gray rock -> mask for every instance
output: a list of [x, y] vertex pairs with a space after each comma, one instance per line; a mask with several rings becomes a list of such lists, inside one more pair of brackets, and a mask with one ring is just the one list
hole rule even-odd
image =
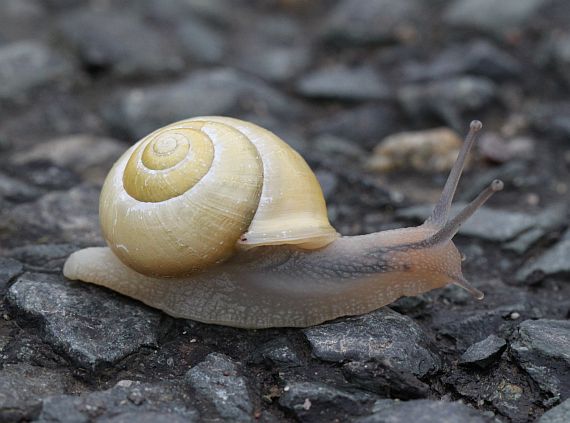
[[528, 113], [533, 127], [538, 130], [545, 133], [565, 140], [570, 136], [570, 102], [566, 101], [541, 104], [531, 104]]
[[541, 319], [536, 321], [528, 320], [521, 323], [518, 332], [511, 344], [511, 351], [519, 364], [540, 387], [544, 391], [564, 400], [570, 396], [570, 321]]
[[[434, 326], [439, 334], [448, 336], [454, 339], [458, 350], [466, 350], [472, 345], [481, 341], [491, 335], [496, 334], [503, 336], [507, 336], [510, 331], [516, 326], [516, 321], [510, 320], [510, 316], [515, 312], [523, 318], [528, 318], [535, 317], [536, 312], [531, 305], [523, 300], [517, 303], [515, 297], [513, 303], [504, 305], [491, 310], [477, 311], [471, 310], [458, 314], [450, 314], [448, 310], [443, 310], [434, 316]], [[515, 295], [509, 289], [509, 293], [503, 295]]]
[[160, 35], [148, 22], [143, 22], [134, 14], [83, 8], [64, 15], [60, 21], [60, 28], [66, 40], [76, 48], [81, 59], [85, 65], [98, 69], [109, 70], [120, 76], [147, 75], [158, 75], [168, 72], [173, 72], [181, 70], [185, 63], [171, 43]]
[[343, 374], [348, 381], [363, 389], [379, 394], [384, 397], [404, 399], [414, 399], [427, 397], [429, 393], [429, 387], [415, 377], [412, 373], [396, 369], [388, 362], [367, 361], [369, 362], [350, 362], [345, 364], [342, 368]]
[[260, 347], [253, 355], [251, 362], [256, 363], [266, 362], [271, 365], [287, 367], [295, 367], [303, 365], [304, 360], [299, 353], [286, 338], [278, 338], [267, 342]]
[[406, 0], [395, 2], [388, 0], [343, 0], [333, 9], [325, 24], [324, 36], [333, 41], [347, 42], [353, 44], [369, 44], [393, 42], [400, 37], [399, 31], [404, 28], [412, 26], [421, 19], [424, 12], [423, 3], [415, 0]]
[[551, 60], [554, 64], [560, 75], [560, 76], [566, 80], [567, 84], [570, 84], [570, 33], [567, 33], [560, 35], [552, 42], [551, 51]]
[[113, 164], [126, 149], [129, 146], [117, 140], [89, 135], [76, 135], [67, 137], [50, 140], [38, 144], [27, 150], [12, 155], [12, 162], [17, 165], [29, 165], [41, 160], [46, 160], [59, 166], [68, 168], [77, 174], [82, 176], [84, 180], [101, 184]]
[[527, 283], [539, 281], [546, 276], [561, 274], [570, 274], [570, 231], [567, 231], [560, 241], [537, 258], [527, 263], [521, 268], [517, 272], [515, 276], [515, 280], [520, 283]]
[[252, 418], [253, 408], [247, 388], [245, 378], [239, 375], [238, 365], [230, 358], [222, 354], [216, 353], [212, 353], [207, 356], [205, 360], [192, 368], [186, 375], [186, 380], [194, 390], [212, 404], [217, 414], [223, 419], [236, 422], [249, 422]]
[[181, 21], [191, 20], [198, 18], [207, 22], [223, 27], [230, 27], [237, 22], [241, 22], [243, 15], [241, 8], [232, 7], [233, 0], [146, 0], [141, 2], [144, 6], [145, 15], [151, 19], [160, 21], [165, 24], [175, 25]]
[[324, 117], [316, 120], [311, 125], [311, 132], [318, 134], [328, 134], [347, 139], [356, 141], [366, 149], [372, 149], [380, 139], [398, 130], [395, 124], [399, 119], [396, 111], [393, 107], [386, 105], [371, 105], [367, 104], [346, 110], [331, 113], [327, 113]]
[[343, 65], [336, 65], [314, 71], [305, 75], [297, 82], [296, 87], [298, 93], [304, 96], [312, 98], [336, 99], [353, 101], [372, 100], [382, 100], [391, 97], [391, 91], [389, 87], [379, 74], [370, 67], [360, 67], [350, 68]]
[[8, 201], [16, 203], [30, 201], [36, 199], [42, 194], [41, 190], [27, 183], [11, 177], [0, 173], [0, 198]]
[[0, 421], [5, 422], [28, 421], [35, 417], [41, 408], [41, 399], [46, 396], [63, 393], [69, 382], [62, 372], [45, 368], [32, 366], [25, 364], [4, 364], [0, 373]]
[[44, 423], [85, 423], [93, 421], [110, 423], [129, 422], [155, 423], [168, 422], [199, 422], [197, 410], [192, 406], [192, 400], [173, 383], [150, 384], [126, 380], [118, 381], [116, 386], [108, 390], [88, 393], [78, 396], [62, 395], [49, 397], [43, 400], [43, 406], [37, 421]]
[[47, 46], [36, 42], [28, 41], [22, 41], [0, 47], [0, 102], [4, 100], [19, 102], [28, 99], [34, 89], [53, 84], [67, 84], [74, 79], [75, 72], [74, 67], [69, 60]]
[[[536, 225], [536, 219], [534, 216], [520, 212], [510, 212], [483, 207], [476, 212], [468, 221], [461, 226], [459, 234], [473, 237], [495, 242], [506, 242], [531, 229]], [[423, 205], [398, 210], [396, 215], [401, 218], [411, 219], [422, 221], [428, 217], [433, 209], [433, 205]], [[466, 204], [461, 203], [457, 203], [452, 206], [450, 213], [453, 216], [459, 212]]]
[[[260, 45], [255, 47], [248, 43], [244, 43], [242, 51], [237, 54], [236, 66], [253, 74], [255, 74], [267, 80], [281, 82], [291, 79], [299, 74], [309, 66], [312, 58], [310, 50], [306, 46], [300, 45], [287, 45], [283, 46], [279, 45]], [[260, 50], [265, 53], [259, 54]]]
[[72, 359], [77, 365], [90, 370], [113, 364], [145, 347], [153, 347], [157, 345], [160, 328], [161, 314], [157, 312], [112, 293], [87, 284], [67, 281], [58, 276], [28, 273], [21, 276], [9, 289], [7, 299], [15, 314], [26, 320], [39, 323], [42, 328], [45, 341]]
[[407, 113], [414, 118], [419, 119], [432, 116], [437, 116], [444, 120], [447, 125], [463, 133], [465, 119], [461, 118], [464, 113], [479, 110], [490, 103], [496, 96], [496, 85], [487, 77], [463, 76], [419, 84], [420, 83], [406, 85], [399, 89], [397, 95], [399, 102]]
[[279, 401], [280, 405], [289, 410], [302, 422], [343, 421], [351, 421], [353, 417], [369, 414], [376, 398], [374, 395], [359, 391], [351, 392], [343, 390], [318, 382], [295, 382], [286, 385], [283, 393]]
[[16, 276], [23, 272], [23, 268], [22, 264], [18, 261], [11, 258], [0, 257], [0, 293], [2, 293], [6, 287], [9, 282]]
[[538, 423], [567, 423], [570, 419], [570, 398], [559, 405], [546, 412], [542, 416], [538, 421]]
[[177, 38], [185, 55], [190, 58], [193, 62], [200, 63], [212, 64], [221, 62], [227, 50], [226, 42], [221, 33], [210, 26], [197, 19], [190, 18], [181, 22], [176, 28], [176, 32]]
[[520, 76], [523, 67], [514, 57], [485, 40], [477, 40], [466, 45], [455, 45], [446, 49], [428, 64], [413, 64], [404, 68], [404, 73], [406, 78], [413, 81], [441, 79], [463, 74], [477, 75], [500, 81]]
[[559, 204], [550, 206], [535, 218], [535, 227], [521, 234], [513, 240], [508, 243], [503, 245], [503, 248], [507, 250], [513, 251], [519, 254], [524, 254], [539, 240], [549, 233], [566, 225], [568, 208], [565, 204]]
[[166, 124], [189, 117], [204, 115], [241, 115], [248, 110], [265, 109], [268, 113], [285, 117], [295, 115], [295, 102], [289, 99], [258, 80], [230, 69], [223, 68], [204, 71], [196, 71], [188, 77], [177, 82], [129, 91], [121, 95], [117, 103], [108, 110], [109, 121], [115, 126], [137, 139]]
[[459, 402], [450, 402], [427, 400], [412, 400], [414, 401], [396, 402], [386, 404], [377, 412], [371, 416], [358, 419], [356, 422], [361, 423], [405, 423], [409, 422], [420, 423], [454, 423], [458, 422], [465, 423], [491, 423], [495, 419], [483, 415], [477, 411]]
[[459, 26], [462, 28], [469, 27], [493, 34], [507, 34], [514, 30], [520, 30], [524, 29], [547, 0], [504, 0], [497, 2], [490, 0], [456, 0], [450, 4], [444, 14], [444, 21], [450, 25]]
[[51, 192], [45, 195], [35, 202], [18, 205], [1, 213], [0, 228], [0, 240], [6, 239], [7, 245], [10, 245], [10, 236], [17, 232], [20, 246], [27, 239], [36, 243], [39, 238], [46, 242], [59, 243], [72, 242], [77, 245], [103, 245], [98, 222], [98, 209], [100, 189], [89, 185], [80, 185], [70, 190], [62, 192]]
[[26, 269], [46, 273], [60, 273], [63, 267], [64, 262], [71, 253], [77, 250], [77, 247], [71, 244], [33, 244], [25, 246], [14, 248], [7, 253], [9, 257], [18, 260], [26, 265]]
[[323, 360], [337, 362], [349, 361], [387, 360], [395, 369], [413, 373], [417, 377], [422, 377], [439, 369], [440, 365], [440, 358], [429, 349], [430, 340], [417, 323], [407, 316], [403, 316], [385, 307], [376, 311], [360, 316], [342, 319], [303, 330], [311, 346], [314, 355]]
[[32, 0], [5, 0], [0, 3], [0, 40], [4, 40], [13, 41], [19, 39], [25, 38], [31, 33], [37, 35], [42, 33], [45, 28], [45, 11], [42, 3]]
[[465, 365], [475, 365], [481, 368], [486, 368], [495, 361], [496, 361], [505, 349], [507, 345], [505, 340], [495, 335], [490, 335], [490, 336], [481, 341], [470, 346], [461, 357], [459, 363]]

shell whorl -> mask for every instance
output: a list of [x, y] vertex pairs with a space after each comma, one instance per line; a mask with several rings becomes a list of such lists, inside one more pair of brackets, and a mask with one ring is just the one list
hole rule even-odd
[[235, 119], [214, 116], [189, 119], [169, 125], [152, 133], [127, 150], [113, 167], [103, 186], [100, 202], [100, 218], [104, 236], [117, 257], [131, 268], [143, 274], [168, 277], [185, 275], [226, 260], [238, 247], [245, 248], [271, 244], [297, 244], [304, 248], [317, 248], [332, 242], [338, 235], [328, 222], [325, 204], [319, 184], [306, 163], [294, 150], [272, 133], [253, 124]]

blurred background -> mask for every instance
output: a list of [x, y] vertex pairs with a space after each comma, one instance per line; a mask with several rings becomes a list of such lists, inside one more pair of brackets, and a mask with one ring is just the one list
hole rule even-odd
[[435, 201], [471, 119], [482, 119], [486, 129], [471, 163], [472, 175], [461, 186], [460, 199], [469, 199], [493, 177], [502, 176], [508, 189], [493, 201], [516, 211], [537, 211], [568, 196], [570, 140], [570, 4], [561, 0], [442, 0], [426, 2], [418, 0], [276, 0], [258, 1], [194, 0], [3, 0], [0, 4], [0, 151], [3, 161], [0, 177], [0, 200], [5, 207], [32, 201], [48, 191], [67, 189], [83, 182], [98, 184], [117, 155], [131, 143], [160, 126], [187, 117], [212, 114], [241, 117], [271, 129], [299, 151], [316, 170], [328, 200], [332, 221], [346, 235], [394, 226], [393, 208]]
[[[3, 297], [9, 276], [25, 270], [60, 275], [64, 258], [82, 246], [102, 245], [97, 213], [99, 189], [111, 165], [127, 147], [151, 131], [176, 120], [201, 115], [226, 115], [245, 119], [271, 129], [301, 153], [315, 171], [323, 187], [332, 224], [346, 236], [414, 224], [424, 217], [438, 197], [472, 118], [483, 121], [484, 129], [459, 187], [458, 202], [470, 200], [494, 178], [503, 178], [507, 187], [465, 226], [456, 241], [466, 256], [465, 275], [488, 296], [477, 303], [452, 288], [402, 300], [392, 306], [397, 312], [411, 315], [438, 343], [437, 353], [455, 363], [466, 348], [490, 335], [510, 339], [524, 319], [568, 319], [570, 315], [570, 232], [566, 232], [570, 202], [570, 2], [564, 0], [0, 0], [0, 252], [18, 271], [8, 274], [0, 256], [0, 293]], [[546, 323], [528, 338], [546, 333], [548, 351], [530, 347], [531, 356], [504, 354], [492, 372], [465, 371], [449, 365], [429, 380], [432, 397], [462, 400], [512, 421], [530, 421], [570, 394], [567, 344], [552, 341], [570, 339], [570, 328]], [[264, 335], [178, 322], [209, 341], [196, 343], [199, 352], [187, 359], [188, 345], [174, 343], [162, 346], [162, 355], [177, 357], [173, 369], [150, 357], [127, 363], [121, 376], [146, 380], [187, 370], [188, 361], [196, 363], [208, 350], [224, 351], [242, 361]], [[14, 323], [0, 319], [0, 351], [17, 363], [28, 361], [67, 372], [67, 363], [55, 365], [42, 340], [22, 347], [29, 334]], [[106, 388], [121, 375], [110, 374], [82, 386], [76, 379], [69, 392]], [[255, 398], [256, 407], [283, 416], [277, 405]], [[343, 381], [339, 368], [328, 366], [321, 373]], [[299, 365], [300, 379], [312, 380], [311, 366]], [[263, 381], [278, 379], [274, 373], [258, 370]], [[306, 341], [298, 341], [300, 354], [308, 356]]]

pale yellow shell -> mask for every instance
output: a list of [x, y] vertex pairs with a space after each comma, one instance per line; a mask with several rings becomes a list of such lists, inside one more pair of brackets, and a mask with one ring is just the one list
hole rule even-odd
[[277, 244], [295, 244], [302, 248], [321, 248], [339, 237], [328, 221], [325, 202], [318, 181], [302, 157], [273, 133], [251, 123], [226, 117], [208, 116], [184, 120], [159, 129], [138, 142], [123, 154], [110, 171], [102, 189], [100, 203], [100, 220], [105, 239], [119, 259], [137, 272], [159, 276], [178, 276], [188, 274], [226, 260], [238, 249]]

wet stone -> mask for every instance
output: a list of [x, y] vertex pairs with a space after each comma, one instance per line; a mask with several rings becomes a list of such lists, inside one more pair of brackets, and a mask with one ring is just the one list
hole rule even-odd
[[371, 44], [392, 42], [398, 39], [402, 30], [413, 26], [414, 22], [420, 19], [423, 13], [422, 2], [415, 0], [406, 0], [395, 2], [388, 0], [343, 0], [333, 9], [325, 25], [324, 35], [328, 40], [356, 44]]
[[[464, 235], [495, 242], [505, 242], [511, 240], [526, 231], [533, 228], [536, 224], [536, 217], [525, 213], [506, 211], [493, 209], [486, 207], [482, 207], [466, 222], [462, 225], [458, 233]], [[397, 217], [423, 221], [430, 215], [433, 209], [432, 205], [424, 205], [397, 210]], [[462, 203], [456, 203], [451, 208], [450, 215], [454, 216], [466, 205]]]
[[343, 374], [349, 382], [361, 388], [378, 394], [385, 397], [404, 399], [414, 399], [427, 397], [429, 393], [429, 387], [415, 377], [412, 373], [396, 369], [388, 362], [369, 361], [365, 362], [350, 362], [345, 364], [342, 368]]
[[456, 0], [450, 4], [444, 14], [444, 21], [448, 24], [463, 28], [469, 27], [493, 34], [507, 34], [514, 30], [522, 30], [532, 19], [541, 6], [545, 4], [548, 0], [503, 0], [499, 2], [491, 0]]
[[387, 105], [373, 105], [365, 104], [350, 109], [327, 114], [323, 117], [311, 123], [311, 132], [318, 134], [329, 134], [358, 142], [361, 146], [367, 149], [373, 148], [376, 144], [378, 140], [396, 131], [395, 122], [399, 121], [396, 110], [392, 107]]
[[570, 136], [570, 102], [566, 101], [567, 102], [554, 102], [545, 104], [533, 105], [531, 109], [528, 112], [530, 116], [533, 127], [542, 132], [565, 140]]
[[395, 402], [383, 404], [379, 411], [370, 416], [355, 420], [359, 423], [406, 423], [410, 422], [419, 423], [453, 423], [457, 422], [468, 423], [490, 423], [494, 421], [493, 418], [485, 416], [478, 411], [458, 402], [450, 402], [427, 400], [411, 400], [413, 401]]
[[544, 413], [542, 417], [538, 421], [538, 423], [567, 423], [570, 419], [570, 398], [559, 405]]
[[540, 401], [540, 394], [537, 389], [533, 388], [527, 376], [520, 370], [518, 366], [507, 359], [499, 362], [498, 366], [489, 371], [484, 371], [460, 366], [442, 377], [442, 381], [445, 385], [450, 387], [465, 400], [469, 400], [471, 404], [482, 403], [491, 404], [496, 411], [511, 421], [527, 421], [528, 416], [537, 413], [540, 409], [537, 405]]
[[198, 19], [189, 18], [180, 23], [176, 28], [176, 34], [182, 50], [193, 62], [209, 64], [219, 63], [222, 60], [227, 49], [226, 43], [223, 37], [217, 30]]
[[0, 228], [6, 232], [0, 231], [0, 240], [6, 239], [6, 245], [10, 245], [11, 240], [10, 235], [17, 231], [21, 246], [23, 240], [28, 239], [36, 242], [39, 238], [44, 242], [59, 243], [72, 242], [77, 245], [91, 246], [104, 244], [100, 232], [98, 220], [98, 211], [100, 188], [88, 185], [80, 185], [70, 190], [61, 192], [51, 192], [45, 195], [35, 202], [22, 204], [9, 209], [5, 213], [1, 213]]
[[11, 258], [0, 257], [0, 293], [4, 292], [4, 291], [7, 286], [7, 284], [16, 276], [23, 272], [23, 267], [20, 262]]
[[490, 310], [478, 311], [472, 310], [452, 315], [444, 310], [437, 313], [434, 317], [434, 327], [441, 335], [445, 335], [454, 339], [458, 350], [463, 351], [467, 350], [470, 346], [483, 340], [491, 335], [496, 334], [504, 336], [508, 335], [516, 325], [516, 321], [510, 320], [511, 313], [516, 313], [524, 318], [536, 317], [535, 312], [531, 305], [521, 300], [510, 305], [506, 305]]
[[505, 349], [507, 345], [505, 340], [495, 335], [490, 335], [490, 336], [481, 341], [470, 346], [461, 357], [459, 363], [463, 365], [474, 365], [484, 369], [497, 360]]
[[19, 152], [12, 156], [12, 162], [16, 165], [33, 165], [39, 161], [46, 160], [58, 166], [70, 169], [77, 174], [82, 176], [84, 180], [101, 184], [112, 165], [126, 149], [127, 145], [117, 140], [89, 135], [78, 135], [54, 139], [40, 143], [25, 151]]
[[77, 250], [77, 247], [71, 244], [34, 244], [11, 249], [6, 255], [21, 262], [25, 265], [27, 270], [31, 270], [39, 272], [54, 273], [58, 273], [62, 270], [64, 262], [71, 253]]
[[0, 173], [0, 199], [16, 203], [31, 201], [37, 198], [42, 194], [42, 190], [18, 179]]
[[336, 420], [343, 421], [351, 421], [353, 417], [369, 414], [377, 397], [371, 394], [360, 391], [349, 392], [318, 382], [294, 382], [286, 385], [279, 401], [280, 405], [289, 410], [302, 422], [311, 422], [332, 421]]
[[269, 341], [264, 344], [255, 352], [249, 362], [257, 363], [266, 362], [272, 365], [288, 367], [294, 367], [301, 366], [304, 361], [301, 355], [295, 349], [286, 338], [279, 338]]
[[0, 372], [0, 421], [5, 422], [28, 421], [37, 416], [41, 408], [41, 399], [49, 395], [59, 394], [64, 392], [68, 382], [63, 373], [55, 370], [32, 366], [25, 364], [4, 364]]
[[227, 68], [202, 71], [197, 71], [186, 78], [169, 84], [153, 86], [142, 89], [134, 89], [120, 95], [116, 103], [106, 111], [110, 123], [125, 132], [131, 137], [138, 139], [166, 124], [192, 116], [215, 115], [236, 116], [259, 108], [273, 115], [288, 116], [295, 115], [295, 102], [254, 78]]
[[440, 358], [429, 349], [430, 340], [417, 323], [409, 317], [401, 315], [385, 307], [376, 311], [360, 316], [348, 318], [305, 329], [304, 332], [312, 348], [312, 352], [316, 357], [326, 361], [339, 362], [350, 361], [387, 360], [395, 369], [410, 372], [417, 376], [422, 377], [439, 369], [440, 365]]
[[70, 61], [46, 45], [30, 41], [21, 41], [0, 47], [0, 101], [7, 100], [19, 102], [28, 98], [34, 89], [51, 84], [66, 83], [74, 79], [74, 68]]
[[515, 276], [515, 280], [520, 283], [530, 283], [538, 281], [547, 276], [562, 274], [570, 274], [570, 262], [568, 259], [570, 256], [570, 231], [567, 231], [561, 240], [536, 259], [528, 262], [521, 268], [517, 272]]
[[162, 383], [156, 384], [144, 383], [127, 380], [122, 380], [109, 390], [86, 393], [80, 396], [61, 395], [49, 397], [43, 400], [43, 407], [38, 418], [39, 422], [65, 423], [92, 422], [95, 417], [97, 422], [115, 423], [124, 422], [158, 423], [165, 422], [197, 422], [199, 416], [192, 404], [192, 399], [178, 388], [174, 383]]
[[565, 204], [555, 204], [557, 205], [552, 205], [538, 215], [535, 220], [535, 227], [521, 234], [513, 240], [508, 243], [503, 245], [503, 248], [507, 250], [513, 251], [519, 254], [523, 254], [529, 250], [533, 245], [547, 234], [564, 226], [567, 221], [566, 217], [568, 208]]
[[60, 29], [67, 41], [77, 49], [79, 56], [86, 66], [96, 69], [109, 70], [120, 76], [145, 75], [154, 75], [181, 70], [185, 63], [168, 40], [163, 38], [148, 22], [143, 22], [134, 14], [118, 13], [114, 11], [94, 10], [87, 8], [82, 8], [77, 11], [64, 15], [60, 23]]
[[375, 100], [382, 100], [391, 97], [391, 90], [378, 73], [369, 67], [350, 68], [342, 65], [337, 65], [321, 69], [308, 73], [299, 80], [296, 86], [298, 93], [306, 97], [315, 98], [347, 100], [352, 101]]
[[103, 366], [111, 365], [145, 347], [157, 346], [161, 317], [160, 313], [113, 293], [87, 284], [68, 281], [59, 276], [42, 274], [26, 273], [18, 278], [8, 291], [7, 298], [15, 316], [23, 321], [41, 325], [43, 339], [78, 365], [89, 370], [95, 370]]
[[544, 391], [564, 400], [570, 397], [570, 321], [541, 319], [536, 321], [528, 320], [521, 323], [518, 332], [511, 343], [511, 350], [518, 363], [539, 386]]
[[519, 76], [522, 70], [520, 63], [512, 56], [486, 40], [477, 40], [466, 45], [462, 44], [449, 47], [437, 56], [434, 60], [427, 64], [412, 64], [405, 67], [404, 71], [406, 79], [413, 81], [441, 79], [456, 75], [468, 74], [482, 76], [498, 81]]
[[212, 353], [207, 356], [205, 360], [198, 364], [188, 371], [185, 377], [188, 384], [214, 408], [215, 412], [219, 417], [228, 421], [239, 422], [247, 422], [251, 421], [253, 410], [253, 406], [248, 392], [245, 378], [239, 374], [239, 368], [237, 363], [227, 356], [217, 353]]
[[436, 116], [442, 119], [451, 127], [457, 130], [464, 130], [465, 120], [462, 115], [468, 112], [479, 110], [490, 103], [496, 95], [496, 86], [489, 78], [472, 76], [450, 77], [440, 81], [409, 84], [404, 86], [398, 90], [397, 97], [404, 110], [413, 118], [418, 119]]

